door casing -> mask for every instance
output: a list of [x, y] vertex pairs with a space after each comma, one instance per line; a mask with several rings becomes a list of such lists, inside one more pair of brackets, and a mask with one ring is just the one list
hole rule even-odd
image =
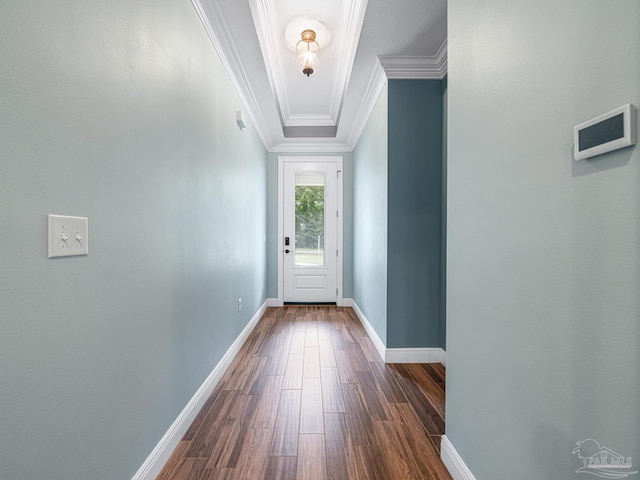
[[336, 304], [341, 307], [344, 304], [343, 299], [343, 156], [278, 156], [278, 235], [277, 250], [278, 280], [278, 291], [277, 306], [284, 306], [284, 222], [283, 218], [284, 212], [284, 166], [286, 162], [299, 163], [316, 163], [331, 162], [336, 163], [338, 172], [337, 179], [337, 207], [338, 211], [337, 226], [337, 244], [338, 252], [336, 266], [336, 285], [337, 289]]

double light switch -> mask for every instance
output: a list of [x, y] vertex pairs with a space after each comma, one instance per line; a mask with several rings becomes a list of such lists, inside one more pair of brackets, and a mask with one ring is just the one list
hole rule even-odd
[[88, 218], [56, 215], [48, 215], [48, 258], [58, 257], [82, 255], [88, 255]]

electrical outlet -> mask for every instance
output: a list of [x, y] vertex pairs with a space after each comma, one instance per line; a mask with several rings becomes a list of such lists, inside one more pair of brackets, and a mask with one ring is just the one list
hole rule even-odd
[[242, 310], [242, 298], [238, 298], [238, 312], [241, 312]]
[[56, 215], [48, 215], [48, 258], [81, 255], [88, 255], [88, 217], [76, 217]]

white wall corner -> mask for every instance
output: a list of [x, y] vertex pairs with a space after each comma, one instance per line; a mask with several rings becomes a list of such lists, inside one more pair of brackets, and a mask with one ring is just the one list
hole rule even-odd
[[266, 310], [269, 300], [265, 301], [226, 352], [161, 439], [131, 480], [152, 480], [156, 478], [205, 403], [240, 350], [242, 346]]
[[385, 363], [440, 363], [445, 364], [445, 351], [441, 348], [386, 348]]
[[441, 458], [453, 479], [454, 480], [477, 480], [445, 434], [441, 438]]
[[363, 313], [355, 300], [351, 299], [352, 307], [372, 341], [382, 360], [385, 361], [385, 352], [386, 348], [384, 344]]
[[348, 138], [348, 143], [352, 150], [356, 145], [364, 129], [387, 80], [385, 73], [379, 61], [376, 61], [371, 77], [368, 84], [361, 104], [354, 121], [352, 130]]

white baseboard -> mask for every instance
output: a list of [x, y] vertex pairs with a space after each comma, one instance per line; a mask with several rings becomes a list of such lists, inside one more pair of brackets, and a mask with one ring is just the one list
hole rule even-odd
[[353, 305], [353, 299], [347, 298], [341, 298], [343, 299], [338, 299], [337, 304], [337, 306], [344, 307], [352, 307]]
[[160, 472], [197, 415], [233, 360], [267, 308], [269, 300], [266, 300], [239, 335], [176, 419], [131, 480], [154, 480]]
[[441, 348], [386, 348], [385, 363], [442, 363], [444, 366], [446, 356], [445, 351]]
[[377, 333], [369, 322], [364, 314], [359, 307], [356, 301], [352, 299], [344, 299], [349, 301], [356, 314], [360, 320], [363, 326], [367, 332], [380, 356], [383, 361], [385, 361], [385, 356], [386, 348], [384, 344], [380, 338]]
[[471, 472], [453, 445], [449, 440], [445, 434], [441, 438], [441, 458], [453, 479], [454, 480], [476, 480], [475, 476]]
[[446, 366], [446, 352], [441, 348], [387, 348], [369, 322], [355, 300], [351, 299], [343, 299], [344, 306], [351, 306], [355, 312], [374, 344], [380, 356], [385, 363], [441, 363]]
[[[342, 307], [351, 307], [352, 305], [352, 299], [348, 298], [345, 298], [341, 299], [337, 299], [336, 305]], [[283, 307], [281, 306], [285, 305], [276, 298], [268, 298], [267, 301], [267, 306], [270, 307]]]
[[[352, 305], [352, 299], [348, 298], [344, 298], [342, 299], [338, 299], [336, 303], [337, 306], [344, 307], [351, 307]], [[275, 298], [268, 298], [267, 301], [267, 306], [270, 307], [282, 307], [284, 304], [279, 301], [279, 299]]]

